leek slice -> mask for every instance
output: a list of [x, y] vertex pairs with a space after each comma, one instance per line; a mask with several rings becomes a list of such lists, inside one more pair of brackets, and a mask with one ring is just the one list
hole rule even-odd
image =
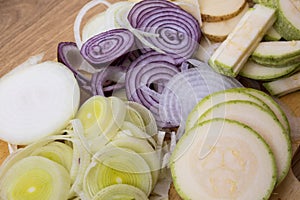
[[49, 159], [55, 162], [56, 162], [64, 167], [69, 171], [70, 171], [72, 163], [72, 157], [73, 151], [71, 147], [61, 142], [55, 142], [57, 141], [47, 144], [47, 145], [37, 149], [31, 153], [31, 155], [36, 156], [41, 156]]
[[109, 144], [120, 148], [124, 148], [132, 150], [140, 155], [147, 163], [150, 169], [150, 170], [152, 177], [152, 187], [153, 189], [158, 179], [159, 171], [161, 166], [160, 159], [160, 151], [155, 151], [151, 145], [147, 142], [141, 139], [130, 137], [126, 136], [128, 137], [123, 137], [112, 141], [112, 142]]
[[105, 188], [99, 191], [92, 200], [137, 200], [148, 200], [148, 198], [144, 192], [138, 188], [130, 185], [124, 184], [115, 184], [117, 185], [112, 185]]
[[132, 101], [128, 101], [127, 104], [131, 107], [135, 109], [141, 116], [143, 119], [145, 125], [146, 131], [146, 133], [153, 137], [158, 133], [157, 125], [155, 119], [153, 115], [147, 108], [140, 104]]
[[133, 124], [129, 122], [124, 121], [124, 122], [118, 133], [114, 139], [119, 138], [125, 136], [129, 136], [134, 138], [143, 139], [149, 142], [154, 149], [157, 147], [157, 143], [156, 142], [151, 136], [144, 132], [136, 126]]
[[109, 102], [107, 98], [102, 96], [94, 96], [90, 98], [89, 98], [80, 108], [76, 116], [77, 119], [80, 119], [84, 129], [84, 133], [87, 139], [88, 138], [92, 138], [98, 135], [103, 132], [107, 129], [107, 125], [109, 121], [112, 117], [112, 113], [111, 108], [109, 105]]
[[143, 119], [141, 115], [137, 110], [133, 108], [128, 105], [126, 106], [127, 110], [125, 118], [125, 122], [126, 121], [130, 122], [134, 124], [138, 127], [143, 131], [146, 132], [145, 124], [144, 123]]
[[118, 129], [121, 125], [125, 119], [126, 109], [125, 105], [123, 101], [116, 97], [111, 97], [107, 98], [103, 96], [93, 96], [86, 101], [81, 107], [78, 112], [76, 117], [81, 120], [81, 122], [85, 131], [85, 135], [87, 139], [93, 139], [97, 136], [102, 135], [108, 140], [112, 138], [116, 133]]
[[31, 156], [21, 160], [13, 165], [7, 172], [1, 180], [0, 183], [0, 193], [1, 199], [20, 200], [20, 199], [33, 200], [40, 200], [67, 199], [71, 181], [68, 171], [62, 166], [46, 158], [38, 156]]
[[128, 149], [122, 148], [122, 149], [113, 147], [105, 147], [94, 155], [93, 160], [85, 174], [83, 185], [83, 189], [86, 195], [90, 197], [94, 196], [102, 189], [108, 186], [116, 184], [127, 184], [132, 185], [141, 189], [147, 196], [150, 194], [152, 187], [152, 179], [149, 166], [143, 158], [138, 154]]

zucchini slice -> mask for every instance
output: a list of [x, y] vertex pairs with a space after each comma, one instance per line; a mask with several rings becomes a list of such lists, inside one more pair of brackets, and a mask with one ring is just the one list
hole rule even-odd
[[221, 73], [226, 75], [235, 77], [239, 72], [259, 43], [263, 37], [263, 36], [276, 20], [275, 15], [275, 10], [261, 5], [260, 4], [256, 4], [253, 9], [249, 9], [239, 22], [235, 28], [228, 36], [226, 39], [214, 53], [209, 60], [209, 64], [217, 71]]
[[288, 65], [280, 67], [275, 67], [263, 65], [257, 63], [252, 60], [249, 59], [244, 66], [240, 72], [239, 75], [256, 80], [269, 80], [279, 78], [283, 76], [287, 75], [293, 72], [298, 68], [300, 67], [300, 64], [296, 63], [297, 64]]
[[299, 23], [300, 15], [300, 8], [298, 8], [294, 0], [276, 0], [278, 10], [277, 13], [277, 19], [274, 25], [274, 27], [276, 30], [284, 39], [289, 40], [300, 40], [300, 21]]
[[254, 89], [250, 88], [245, 88], [244, 91], [245, 92], [257, 97], [257, 98], [261, 99], [264, 103], [268, 105], [268, 107], [272, 110], [276, 117], [280, 122], [288, 133], [289, 135], [290, 133], [290, 125], [286, 115], [276, 101], [271, 97], [265, 93], [259, 90]]
[[263, 39], [267, 41], [277, 41], [281, 39], [281, 35], [273, 28], [275, 27], [271, 27], [267, 32], [264, 37]]
[[262, 101], [258, 98], [254, 96], [251, 94], [245, 92], [246, 88], [232, 88], [234, 89], [229, 89], [218, 92], [216, 92], [203, 98], [193, 109], [190, 113], [187, 119], [185, 129], [188, 130], [190, 129], [197, 124], [197, 120], [209, 109], [218, 104], [221, 103], [234, 100], [243, 100], [253, 102], [267, 109], [269, 109], [269, 107]]
[[229, 101], [222, 103], [216, 105], [209, 109], [199, 118], [198, 123], [214, 118], [224, 118], [238, 121], [247, 125], [259, 133], [270, 146], [275, 157], [277, 168], [277, 185], [284, 179], [288, 172], [290, 168], [292, 156], [292, 151], [290, 138], [287, 132], [273, 114], [264, 108], [257, 104], [252, 102], [246, 101], [237, 100], [235, 101]]
[[[176, 146], [171, 158], [170, 166], [175, 187], [180, 196], [184, 199], [194, 200], [203, 199], [217, 200], [222, 199], [238, 199], [243, 200], [268, 199], [273, 189], [276, 182], [276, 165], [272, 152], [261, 136], [252, 129], [244, 124], [231, 120], [217, 118], [199, 124], [189, 131], [181, 138]], [[212, 135], [218, 135], [218, 138], [213, 147], [205, 140]], [[205, 148], [212, 148], [210, 152], [203, 157], [200, 152]]]
[[251, 57], [255, 59], [256, 58], [260, 60], [270, 60], [275, 62], [278, 61], [278, 62], [283, 59], [286, 59], [294, 57], [300, 55], [300, 40], [296, 41], [283, 41], [263, 42], [259, 43], [259, 44], [253, 53], [252, 53]]
[[282, 96], [295, 91], [300, 90], [300, 72], [297, 72], [297, 73], [289, 77], [283, 78], [269, 82], [263, 83], [263, 86], [269, 91], [271, 95], [278, 96]]

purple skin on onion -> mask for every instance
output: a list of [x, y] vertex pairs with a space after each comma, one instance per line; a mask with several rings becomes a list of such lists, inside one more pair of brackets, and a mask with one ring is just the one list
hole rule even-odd
[[58, 44], [57, 55], [58, 62], [62, 63], [70, 69], [73, 73], [80, 87], [92, 95], [92, 91], [90, 85], [90, 80], [83, 75], [79, 70], [83, 64], [88, 64], [81, 55], [79, 50], [74, 42], [62, 42]]
[[100, 68], [114, 64], [117, 62], [121, 62], [122, 58], [130, 51], [134, 44], [134, 35], [130, 31], [126, 29], [121, 28], [119, 29], [114, 29], [104, 32], [98, 34], [92, 37], [85, 42], [80, 50], [81, 54], [90, 64], [96, 68]]
[[[159, 36], [150, 36], [144, 37], [145, 40], [175, 59], [176, 64], [180, 65], [185, 60], [192, 57], [192, 56], [197, 49], [201, 38], [201, 30], [198, 21], [191, 15], [179, 7], [169, 2], [163, 1], [148, 0], [137, 3], [129, 12], [128, 19], [133, 27], [141, 31], [153, 34]], [[150, 47], [145, 46], [142, 41], [137, 40], [137, 44], [143, 53], [148, 51], [152, 51]]]
[[164, 84], [176, 74], [179, 73], [179, 69], [176, 64], [174, 59], [168, 55], [162, 54], [153, 51], [142, 55], [130, 65], [125, 77], [126, 85], [126, 94], [128, 99], [139, 103], [143, 105], [151, 111], [155, 115], [156, 120], [159, 127], [170, 126], [166, 123], [161, 121], [160, 117], [158, 113], [158, 108], [160, 97], [160, 91], [161, 93], [164, 87]]

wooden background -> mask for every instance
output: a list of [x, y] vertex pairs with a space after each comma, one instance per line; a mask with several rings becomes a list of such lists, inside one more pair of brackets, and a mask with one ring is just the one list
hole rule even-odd
[[[30, 56], [45, 52], [44, 60], [52, 60], [56, 59], [57, 44], [62, 41], [74, 41], [73, 32], [73, 23], [79, 10], [89, 0], [0, 0], [0, 77], [12, 69], [26, 60]], [[300, 199], [300, 185], [291, 172], [288, 178], [279, 188], [274, 195], [274, 199], [282, 199], [293, 200]], [[291, 111], [292, 115], [300, 117], [300, 91], [281, 98], [281, 101], [287, 109]], [[0, 140], [0, 165], [8, 154], [6, 143]], [[173, 188], [170, 193], [170, 199], [180, 199]], [[0, 111], [1, 113], [1, 104]], [[299, 166], [300, 169], [300, 161]]]

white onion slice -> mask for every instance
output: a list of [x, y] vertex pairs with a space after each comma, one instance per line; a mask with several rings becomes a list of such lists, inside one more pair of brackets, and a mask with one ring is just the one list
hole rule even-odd
[[78, 84], [71, 71], [61, 63], [47, 61], [39, 64], [29, 66], [12, 74], [3, 77], [0, 81], [0, 103], [1, 107], [0, 118], [0, 138], [12, 144], [20, 144], [25, 145], [31, 143], [51, 134], [56, 134], [66, 126], [71, 118], [73, 118], [78, 109], [80, 96]]

